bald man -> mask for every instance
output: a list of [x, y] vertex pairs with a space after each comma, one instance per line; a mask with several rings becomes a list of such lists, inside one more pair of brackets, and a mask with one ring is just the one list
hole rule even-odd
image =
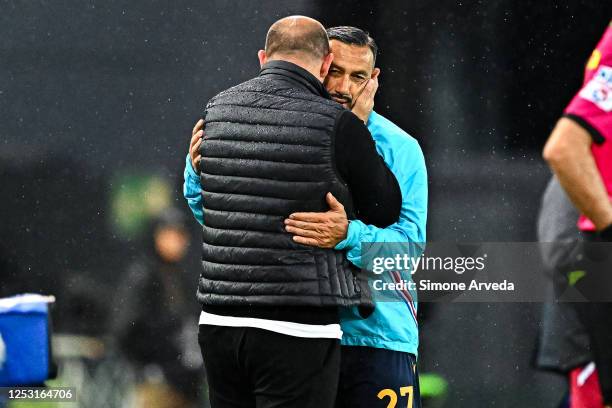
[[330, 98], [322, 83], [333, 59], [326, 32], [320, 23], [307, 17], [291, 16], [272, 24], [267, 36], [265, 49], [258, 52], [261, 69], [259, 76], [220, 93], [208, 103], [204, 115], [206, 130], [199, 149], [201, 156], [199, 164], [203, 234], [202, 270], [197, 291], [202, 308], [199, 338], [207, 373], [212, 407], [334, 407], [339, 373], [341, 331], [337, 306], [359, 306], [365, 316], [374, 308], [365, 279], [340, 251], [298, 244], [285, 229], [284, 220], [296, 211], [321, 212], [331, 210], [339, 217], [358, 218], [367, 224], [385, 227], [398, 220], [401, 207], [401, 192], [396, 179], [377, 152], [372, 138], [363, 122]]

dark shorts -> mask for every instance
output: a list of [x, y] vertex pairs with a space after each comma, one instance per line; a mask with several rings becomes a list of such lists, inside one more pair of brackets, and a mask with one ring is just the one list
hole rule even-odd
[[341, 358], [340, 379], [338, 389], [337, 408], [396, 408], [421, 408], [418, 374], [415, 356], [409, 353], [361, 346], [341, 346]]
[[584, 275], [577, 280], [574, 285], [577, 290], [587, 301], [578, 302], [573, 304], [577, 311], [580, 319], [589, 335], [590, 347], [597, 369], [601, 391], [603, 396], [604, 403], [608, 405], [612, 404], [612, 243], [601, 242], [597, 235], [586, 233], [585, 237], [583, 253], [585, 261]]

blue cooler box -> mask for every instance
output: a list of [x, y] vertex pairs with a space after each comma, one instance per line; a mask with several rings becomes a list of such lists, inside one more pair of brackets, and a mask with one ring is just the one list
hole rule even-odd
[[0, 299], [0, 386], [23, 386], [40, 384], [49, 378], [51, 361], [50, 341], [49, 304], [54, 301], [54, 297], [30, 294]]

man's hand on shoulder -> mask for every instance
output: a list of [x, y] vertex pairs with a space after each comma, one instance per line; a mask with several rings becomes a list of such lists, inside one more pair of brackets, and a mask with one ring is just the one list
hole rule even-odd
[[192, 132], [192, 136], [190, 142], [190, 147], [189, 152], [193, 169], [198, 173], [200, 172], [199, 163], [201, 158], [200, 151], [200, 147], [202, 139], [204, 133], [203, 128], [204, 124], [204, 120], [200, 119], [193, 128]]
[[351, 111], [362, 121], [367, 124], [368, 119], [370, 115], [373, 110], [374, 104], [374, 99], [376, 92], [378, 88], [378, 78], [377, 76], [373, 78], [366, 81], [362, 90], [352, 107]]
[[346, 238], [348, 227], [348, 219], [344, 207], [331, 193], [327, 193], [326, 200], [330, 208], [327, 212], [310, 212], [294, 213], [290, 215], [288, 219], [285, 219], [286, 231], [290, 233], [294, 234], [293, 240], [300, 244], [324, 248], [333, 248], [340, 242]]

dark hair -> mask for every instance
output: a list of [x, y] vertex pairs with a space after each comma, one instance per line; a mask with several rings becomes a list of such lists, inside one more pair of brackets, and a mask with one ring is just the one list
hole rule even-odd
[[270, 56], [275, 53], [292, 54], [297, 52], [301, 52], [319, 58], [321, 58], [329, 54], [329, 40], [325, 30], [321, 27], [309, 27], [301, 29], [288, 29], [285, 27], [280, 27], [273, 25], [267, 33], [265, 48], [267, 55]]
[[373, 54], [373, 62], [375, 63], [377, 55], [378, 47], [373, 39], [368, 32], [352, 26], [339, 26], [337, 27], [332, 27], [327, 29], [327, 34], [330, 40], [337, 40], [345, 44], [361, 46], [368, 46]]

